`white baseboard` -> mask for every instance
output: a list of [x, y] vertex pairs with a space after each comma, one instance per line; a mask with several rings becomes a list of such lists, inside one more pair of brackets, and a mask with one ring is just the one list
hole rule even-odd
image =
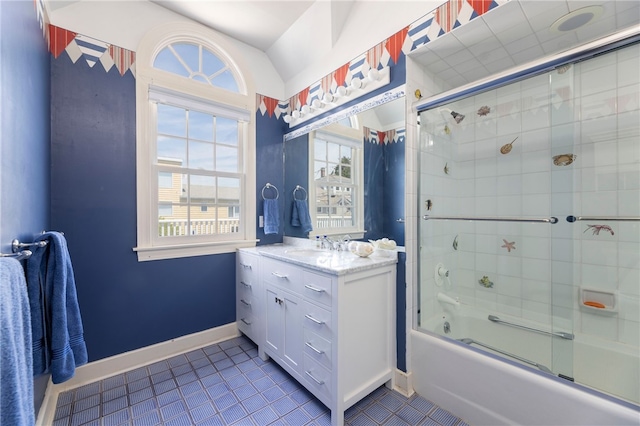
[[86, 364], [77, 368], [74, 377], [63, 383], [55, 385], [49, 380], [44, 399], [38, 414], [36, 425], [53, 425], [58, 394], [65, 391], [72, 389], [146, 365], [177, 355], [239, 336], [237, 325], [234, 321], [228, 324], [177, 338]]
[[406, 373], [400, 370], [396, 369], [395, 374], [395, 385], [394, 390], [400, 393], [406, 397], [410, 397], [414, 393], [413, 384], [413, 378], [412, 373]]

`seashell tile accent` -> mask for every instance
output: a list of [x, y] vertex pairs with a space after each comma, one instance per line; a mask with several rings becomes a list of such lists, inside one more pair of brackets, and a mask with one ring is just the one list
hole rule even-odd
[[557, 155], [553, 157], [553, 161], [554, 165], [559, 166], [567, 166], [573, 163], [573, 162], [576, 158], [576, 155], [569, 153], [565, 154]]

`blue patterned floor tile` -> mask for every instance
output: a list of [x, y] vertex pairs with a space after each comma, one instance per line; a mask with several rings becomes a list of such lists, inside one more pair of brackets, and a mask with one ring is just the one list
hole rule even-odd
[[205, 352], [201, 349], [197, 349], [192, 351], [185, 354], [188, 360], [192, 362], [192, 363], [196, 360], [198, 360], [206, 357], [206, 356]]
[[456, 424], [456, 426], [469, 426], [465, 421], [461, 420], [460, 419], [459, 423]]
[[374, 399], [378, 399], [386, 395], [389, 391], [389, 389], [385, 387], [387, 386], [382, 385], [369, 394], [370, 397]]
[[122, 385], [124, 386], [119, 386], [103, 392], [102, 395], [102, 400], [103, 402], [107, 402], [116, 398], [124, 396], [128, 393], [127, 392], [126, 386]]
[[54, 416], [54, 420], [57, 420], [64, 417], [70, 417], [71, 415], [71, 411], [72, 405], [70, 404], [69, 404], [57, 407]]
[[243, 362], [250, 360], [250, 358], [246, 353], [242, 352], [231, 357], [232, 361], [236, 364], [239, 364]]
[[435, 406], [433, 403], [420, 396], [415, 396], [409, 403], [409, 405], [416, 409], [425, 415], [432, 411]]
[[274, 386], [264, 391], [263, 390], [262, 394], [265, 399], [269, 402], [272, 402], [286, 395], [285, 394], [278, 386]]
[[281, 417], [297, 408], [298, 406], [290, 397], [286, 396], [271, 403], [272, 407]]
[[271, 426], [287, 426], [282, 419], [279, 419], [274, 422], [268, 425]]
[[227, 394], [231, 391], [230, 390], [226, 382], [221, 382], [207, 388], [207, 392], [211, 398], [211, 399], [215, 399]]
[[152, 387], [156, 395], [159, 395], [168, 392], [177, 388], [177, 385], [173, 379], [171, 379], [152, 385]]
[[262, 392], [274, 386], [275, 386], [275, 382], [269, 377], [264, 377], [257, 380], [254, 380], [252, 384], [253, 384], [256, 389], [261, 392]]
[[416, 424], [414, 423], [409, 423], [404, 420], [398, 416], [394, 414], [382, 424], [385, 426], [412, 426]]
[[116, 387], [125, 385], [125, 383], [126, 383], [124, 374], [120, 374], [120, 375], [113, 376], [102, 380], [102, 387], [103, 391], [111, 389]]
[[168, 362], [163, 360], [152, 364], [148, 366], [148, 370], [151, 375], [152, 375], [163, 372], [169, 370], [169, 366]]
[[222, 382], [224, 381], [218, 373], [215, 373], [202, 378], [201, 378], [200, 382], [202, 383], [205, 388], [209, 388], [213, 386]]
[[258, 392], [257, 391], [251, 384], [247, 383], [247, 384], [238, 388], [233, 391], [236, 397], [241, 401], [248, 398], [249, 397], [254, 395]]
[[203, 366], [196, 369], [196, 375], [201, 379], [211, 375], [216, 374], [216, 370], [214, 366], [212, 364], [208, 364], [208, 365]]
[[153, 391], [151, 388], [146, 388], [133, 393], [129, 393], [129, 400], [131, 404], [135, 404], [142, 401], [153, 397], [154, 396]]
[[241, 374], [239, 374], [227, 380], [227, 382], [229, 386], [232, 390], [234, 390], [249, 383], [245, 376]]
[[214, 416], [217, 412], [217, 411], [212, 402], [207, 402], [191, 410], [190, 411], [191, 416], [196, 423], [199, 423], [206, 419]]
[[74, 401], [75, 393], [74, 389], [69, 391], [66, 391], [59, 394], [56, 407], [57, 406], [58, 407], [69, 404]]
[[52, 426], [68, 426], [70, 423], [70, 417], [65, 417], [57, 419], [53, 422]]
[[186, 363], [188, 364], [184, 364], [174, 367], [171, 368], [172, 373], [177, 377], [194, 371], [190, 364]]
[[98, 406], [100, 403], [100, 395], [94, 395], [83, 399], [78, 400], [73, 404], [73, 408], [72, 412], [75, 413], [86, 410], [92, 407]]
[[350, 426], [379, 426], [377, 423], [363, 413], [361, 413], [353, 419], [350, 423]]
[[255, 348], [251, 348], [253, 349], [246, 350], [247, 355], [251, 358], [256, 358], [258, 355], [258, 350]]
[[241, 374], [240, 370], [237, 367], [233, 366], [220, 371], [221, 378], [222, 377], [226, 380], [228, 380], [233, 377], [239, 374]]
[[133, 393], [140, 390], [151, 387], [151, 382], [149, 377], [146, 377], [139, 380], [129, 382], [127, 386], [129, 393]]
[[182, 354], [181, 354], [168, 359], [167, 361], [170, 367], [170, 368], [174, 368], [184, 364], [188, 363], [188, 359]]
[[428, 415], [435, 421], [444, 426], [453, 426], [459, 419], [447, 411], [443, 409], [438, 407], [438, 408]]
[[210, 355], [208, 355], [208, 357], [212, 363], [218, 362], [222, 360], [229, 359], [229, 358], [224, 351], [221, 350], [217, 352]]
[[236, 404], [220, 412], [220, 414], [224, 420], [227, 424], [231, 424], [243, 418], [249, 414], [245, 410], [241, 404]]
[[209, 401], [210, 401], [208, 394], [203, 390], [197, 392], [185, 397], [185, 401], [189, 409], [192, 409]]
[[166, 371], [162, 371], [152, 374], [151, 376], [151, 380], [152, 384], [154, 384], [173, 379], [173, 375], [171, 371], [169, 370], [164, 370]]
[[245, 373], [254, 369], [258, 368], [258, 365], [252, 359], [248, 359], [242, 362], [238, 363], [237, 363], [236, 367], [242, 372]]
[[139, 417], [145, 414], [150, 411], [154, 410], [158, 408], [155, 399], [149, 399], [142, 402], [135, 404], [131, 406], [131, 410], [133, 418]]
[[405, 405], [399, 410], [395, 413], [402, 419], [408, 423], [412, 425], [418, 424], [422, 419], [427, 416], [409, 405]]
[[242, 401], [242, 404], [248, 413], [253, 413], [264, 407], [268, 405], [265, 399], [259, 394], [257, 394]]
[[188, 383], [194, 382], [194, 381], [198, 380], [198, 378], [194, 371], [191, 371], [181, 375], [180, 376], [176, 376], [176, 381], [180, 387]]
[[129, 410], [123, 409], [103, 417], [103, 426], [117, 426], [122, 425], [126, 423], [130, 420]]
[[245, 417], [235, 422], [229, 426], [261, 426], [263, 425], [256, 424], [251, 417]]
[[331, 424], [331, 413], [327, 410], [320, 416], [314, 420], [315, 425], [318, 426], [330, 426]]
[[101, 383], [99, 382], [89, 384], [85, 385], [76, 389], [76, 393], [75, 400], [81, 400], [86, 398], [92, 396], [99, 394], [101, 390]]
[[127, 383], [131, 383], [147, 377], [149, 376], [148, 371], [146, 367], [141, 367], [134, 370], [125, 373], [125, 376]]
[[365, 414], [370, 417], [378, 423], [382, 423], [389, 418], [390, 418], [393, 413], [380, 403], [380, 402], [376, 402], [368, 406], [364, 411]]
[[193, 381], [195, 382], [190, 382], [181, 386], [180, 385], [180, 390], [183, 395], [186, 396], [190, 395], [196, 392], [203, 390], [203, 388], [202, 384], [198, 381]]
[[174, 402], [160, 408], [160, 412], [164, 421], [166, 421], [187, 412], [187, 408], [185, 404], [182, 400], [179, 400]]
[[157, 396], [157, 400], [160, 407], [162, 407], [170, 404], [176, 401], [178, 401], [182, 399], [182, 397], [178, 389], [175, 389], [168, 392], [161, 394]]
[[217, 414], [212, 417], [203, 420], [199, 422], [196, 422], [196, 425], [201, 426], [226, 426], [222, 418], [219, 414]]
[[424, 420], [419, 423], [419, 426], [442, 426], [434, 420], [429, 417], [426, 417]]
[[129, 406], [129, 404], [127, 396], [122, 396], [109, 401], [102, 404], [102, 411], [103, 415], [107, 415], [120, 410]]
[[247, 377], [252, 382], [264, 377], [267, 377], [266, 373], [263, 372], [261, 368], [256, 368], [245, 372], [245, 377]]
[[328, 410], [326, 406], [319, 401], [317, 399], [313, 398], [303, 405], [302, 407], [312, 418], [316, 418]]
[[[211, 366], [212, 364], [210, 360], [205, 356], [202, 358], [191, 361], [191, 365], [194, 370], [196, 370], [206, 366]], [[203, 351], [202, 354], [204, 355]]]
[[213, 399], [214, 404], [218, 411], [222, 411], [238, 403], [238, 401], [232, 392], [228, 392], [217, 398]]
[[91, 421], [98, 419], [100, 416], [100, 406], [96, 406], [86, 410], [78, 412], [72, 414], [71, 419], [71, 426], [77, 426], [82, 425]]
[[256, 424], [261, 425], [267, 425], [279, 418], [277, 414], [276, 414], [271, 407], [267, 406], [255, 412], [251, 416]]
[[283, 419], [288, 425], [293, 426], [304, 425], [313, 419], [301, 408], [297, 408], [292, 411], [284, 416]]
[[133, 420], [133, 426], [152, 426], [161, 425], [160, 416], [157, 411], [153, 411], [148, 413], [143, 416]]
[[219, 371], [221, 371], [235, 365], [233, 361], [229, 358], [224, 357], [226, 358], [223, 359], [215, 362], [214, 363], [215, 368]]
[[392, 393], [388, 393], [388, 394], [384, 396], [379, 399], [379, 402], [388, 409], [393, 412], [397, 411], [403, 404], [403, 401]]
[[223, 350], [217, 344], [213, 344], [215, 345], [212, 345], [202, 348], [203, 352], [209, 357], [214, 354], [217, 353], [221, 352]]
[[313, 398], [312, 394], [302, 387], [299, 388], [299, 389], [291, 393], [291, 397], [294, 401], [300, 405], [302, 405], [307, 402]]
[[225, 350], [224, 351], [227, 355], [230, 358], [237, 354], [244, 353], [244, 352], [239, 346], [235, 346]]
[[191, 426], [193, 423], [191, 419], [187, 413], [183, 413], [178, 416], [171, 419], [163, 423], [163, 426]]

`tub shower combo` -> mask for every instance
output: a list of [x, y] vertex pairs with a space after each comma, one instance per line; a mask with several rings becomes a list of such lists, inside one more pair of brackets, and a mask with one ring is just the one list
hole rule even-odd
[[418, 305], [413, 334], [421, 333], [455, 345], [458, 352], [472, 351], [481, 364], [485, 356], [546, 379], [555, 385], [579, 389], [637, 410], [640, 401], [640, 112], [640, 43], [611, 46], [561, 62], [543, 64], [525, 77], [510, 76], [487, 87], [467, 88], [419, 106], [419, 214]]

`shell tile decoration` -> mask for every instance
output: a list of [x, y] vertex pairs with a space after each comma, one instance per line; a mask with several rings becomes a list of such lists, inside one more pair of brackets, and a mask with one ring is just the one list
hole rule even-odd
[[513, 143], [519, 138], [517, 137], [509, 143], [502, 146], [500, 149], [501, 154], [508, 154], [510, 151], [511, 153]]
[[485, 105], [485, 106], [480, 107], [477, 112], [477, 115], [482, 116], [480, 117], [488, 115], [490, 113], [491, 109], [490, 107]]
[[559, 166], [567, 166], [573, 163], [577, 156], [571, 153], [567, 153], [569, 154], [563, 154], [557, 155], [553, 157], [553, 161], [554, 165]]

